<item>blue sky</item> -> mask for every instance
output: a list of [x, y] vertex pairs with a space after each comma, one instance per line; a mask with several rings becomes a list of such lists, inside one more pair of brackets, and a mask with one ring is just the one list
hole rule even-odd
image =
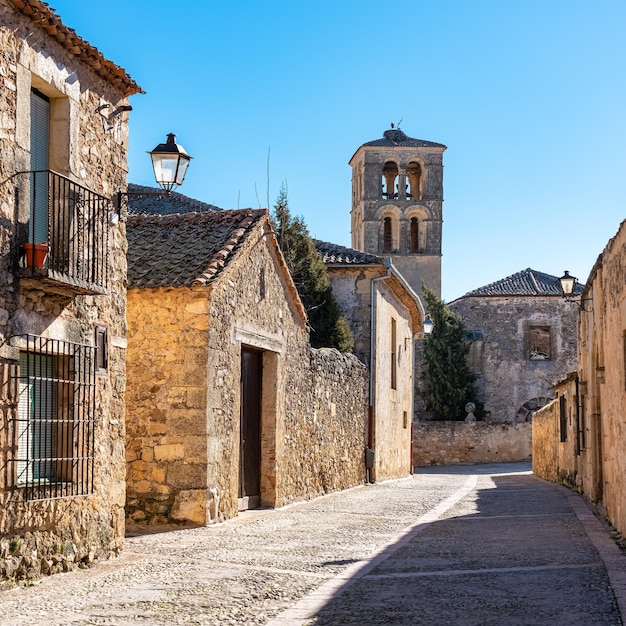
[[400, 4], [364, 0], [272, 1], [220, 1], [108, 0], [102, 3], [79, 0], [52, 0], [61, 18], [107, 57], [125, 68], [147, 93], [131, 97], [129, 182], [154, 185], [148, 152], [171, 131], [194, 158], [180, 192], [224, 208], [268, 206], [274, 203], [282, 181], [286, 182], [292, 214], [302, 215], [314, 237], [350, 246], [351, 156], [362, 143], [381, 137], [393, 120], [410, 136], [444, 144], [444, 222], [442, 295], [448, 302], [470, 290], [529, 267], [559, 276], [566, 268], [584, 283], [598, 255], [620, 226], [626, 206], [626, 1], [532, 0], [522, 3], [503, 0], [416, 0]]

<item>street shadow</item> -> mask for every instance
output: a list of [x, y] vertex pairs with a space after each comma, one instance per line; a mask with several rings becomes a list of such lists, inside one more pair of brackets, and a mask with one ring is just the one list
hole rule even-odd
[[[338, 588], [313, 617], [301, 623], [307, 626], [335, 626], [346, 623], [362, 626], [385, 624], [443, 626], [523, 626], [584, 624], [588, 626], [622, 625], [622, 621], [606, 570], [568, 501], [567, 491], [561, 486], [543, 481], [528, 472], [529, 464], [520, 464], [517, 470], [503, 463], [499, 473], [486, 472], [486, 467], [463, 467], [463, 473], [490, 477], [480, 480], [476, 489], [452, 506], [436, 521], [415, 526], [408, 531], [410, 539], [401, 539], [358, 569]], [[425, 473], [451, 473], [451, 468], [428, 468]]]

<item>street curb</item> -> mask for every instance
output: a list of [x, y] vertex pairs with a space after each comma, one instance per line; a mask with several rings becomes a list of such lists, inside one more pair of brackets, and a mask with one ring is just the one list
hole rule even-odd
[[610, 581], [623, 622], [626, 623], [626, 556], [611, 538], [606, 528], [596, 516], [590, 505], [578, 494], [563, 486], [562, 488], [567, 492], [568, 502], [584, 529], [590, 540], [598, 552], [600, 557], [604, 564]]

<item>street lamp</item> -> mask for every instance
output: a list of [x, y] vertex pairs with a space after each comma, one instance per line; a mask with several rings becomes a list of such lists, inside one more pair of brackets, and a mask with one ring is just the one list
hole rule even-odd
[[430, 335], [432, 332], [434, 325], [434, 324], [430, 318], [427, 314], [424, 319], [423, 326], [423, 331], [424, 335]]
[[175, 134], [168, 133], [166, 142], [157, 145], [152, 151], [147, 153], [151, 155], [153, 169], [156, 181], [163, 191], [148, 191], [128, 192], [118, 191], [115, 198], [116, 213], [110, 216], [111, 222], [116, 224], [121, 217], [121, 209], [124, 198], [128, 199], [129, 196], [169, 196], [173, 188], [182, 185], [191, 157], [181, 145], [177, 144]]
[[572, 296], [574, 292], [574, 288], [577, 282], [577, 278], [569, 275], [569, 271], [565, 271], [563, 276], [558, 279], [564, 296], [568, 298]]
[[173, 188], [182, 184], [186, 173], [187, 168], [192, 157], [188, 155], [182, 146], [176, 143], [176, 136], [172, 133], [167, 134], [167, 141], [158, 145], [149, 153], [151, 157], [156, 181], [168, 194]]
[[586, 312], [592, 311], [585, 308], [584, 302], [592, 301], [592, 298], [576, 298], [577, 294], [575, 292], [576, 285], [578, 284], [577, 278], [570, 275], [569, 271], [565, 271], [563, 276], [558, 279], [563, 296], [567, 301], [574, 302], [578, 305], [580, 309]]

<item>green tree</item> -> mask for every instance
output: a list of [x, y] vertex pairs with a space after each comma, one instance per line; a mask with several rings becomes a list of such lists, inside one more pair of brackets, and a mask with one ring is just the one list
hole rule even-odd
[[424, 343], [424, 358], [426, 366], [424, 372], [425, 387], [421, 394], [424, 399], [427, 411], [437, 420], [463, 420], [466, 415], [464, 408], [467, 402], [476, 402], [478, 415], [480, 406], [476, 401], [474, 385], [475, 378], [468, 365], [467, 358], [471, 343], [467, 339], [467, 331], [460, 316], [451, 311], [447, 305], [432, 291], [423, 286], [423, 291], [430, 317], [433, 323], [433, 330]]
[[347, 321], [340, 310], [332, 290], [326, 267], [321, 256], [317, 251], [302, 217], [292, 217], [289, 210], [287, 194], [284, 184], [280, 190], [272, 216], [273, 225], [282, 252], [308, 316], [311, 331], [310, 340], [313, 347], [333, 347], [342, 352], [348, 352], [352, 350], [354, 338]]

